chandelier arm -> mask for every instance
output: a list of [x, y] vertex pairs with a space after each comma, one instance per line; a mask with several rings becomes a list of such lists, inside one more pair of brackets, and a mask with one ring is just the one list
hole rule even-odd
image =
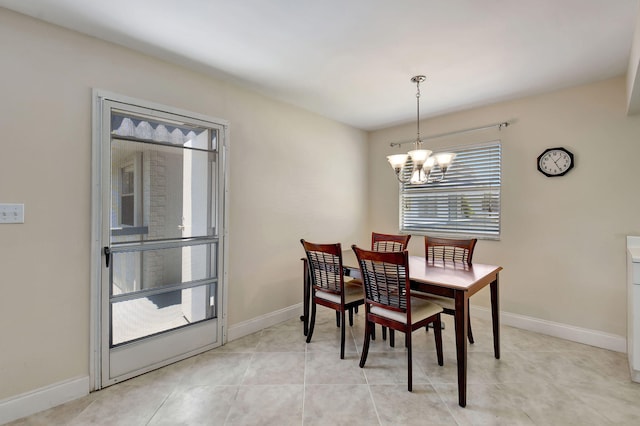
[[404, 168], [399, 168], [401, 169], [397, 169], [395, 173], [398, 181], [403, 184], [405, 184], [410, 181], [408, 180], [403, 180], [401, 177], [403, 169]]
[[[444, 175], [445, 175], [441, 168], [437, 168], [440, 170], [440, 176], [439, 178], [435, 178], [435, 177], [430, 180], [429, 183], [436, 183], [440, 182], [444, 180]], [[431, 171], [430, 174], [431, 176]], [[433, 172], [433, 169], [432, 170]]]

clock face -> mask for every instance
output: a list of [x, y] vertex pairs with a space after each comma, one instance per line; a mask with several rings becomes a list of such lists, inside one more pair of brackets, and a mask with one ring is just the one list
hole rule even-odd
[[561, 176], [565, 174], [573, 167], [574, 163], [573, 154], [564, 148], [552, 148], [544, 151], [538, 158], [538, 170], [545, 175], [550, 177]]

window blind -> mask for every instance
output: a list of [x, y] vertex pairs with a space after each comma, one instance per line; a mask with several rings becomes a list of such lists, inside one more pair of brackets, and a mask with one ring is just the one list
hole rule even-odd
[[[443, 181], [419, 185], [401, 184], [400, 197], [400, 227], [402, 232], [413, 234], [435, 234], [463, 236], [491, 239], [500, 237], [501, 150], [500, 140], [485, 144], [451, 150], [457, 154]], [[404, 178], [408, 179], [413, 165], [409, 161], [403, 170]], [[439, 178], [438, 173], [433, 176]]]

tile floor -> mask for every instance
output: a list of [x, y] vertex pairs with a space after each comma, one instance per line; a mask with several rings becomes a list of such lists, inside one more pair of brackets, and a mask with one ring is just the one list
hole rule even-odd
[[504, 326], [502, 330], [502, 358], [493, 358], [490, 322], [472, 318], [476, 343], [469, 348], [467, 408], [460, 408], [457, 403], [456, 369], [452, 317], [445, 315], [446, 328], [443, 333], [445, 356], [445, 366], [437, 366], [432, 332], [416, 331], [414, 335], [414, 392], [406, 391], [406, 355], [400, 334], [393, 349], [380, 340], [372, 343], [365, 369], [358, 368], [363, 332], [362, 312], [356, 315], [353, 328], [347, 330], [346, 359], [339, 360], [339, 331], [332, 311], [319, 308], [315, 333], [311, 344], [305, 344], [301, 322], [295, 319], [232, 342], [225, 346], [108, 388], [55, 408], [9, 423], [15, 425], [350, 425], [640, 425], [640, 385], [630, 381], [626, 355]]

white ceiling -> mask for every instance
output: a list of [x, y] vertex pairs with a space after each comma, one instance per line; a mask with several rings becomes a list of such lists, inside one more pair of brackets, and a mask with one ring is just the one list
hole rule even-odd
[[416, 74], [426, 74], [427, 80], [421, 87], [421, 116], [425, 117], [605, 79], [626, 74], [639, 0], [235, 0], [0, 0], [0, 6], [144, 52], [248, 87], [267, 95], [362, 129], [375, 129], [415, 119], [415, 86], [409, 79]]

